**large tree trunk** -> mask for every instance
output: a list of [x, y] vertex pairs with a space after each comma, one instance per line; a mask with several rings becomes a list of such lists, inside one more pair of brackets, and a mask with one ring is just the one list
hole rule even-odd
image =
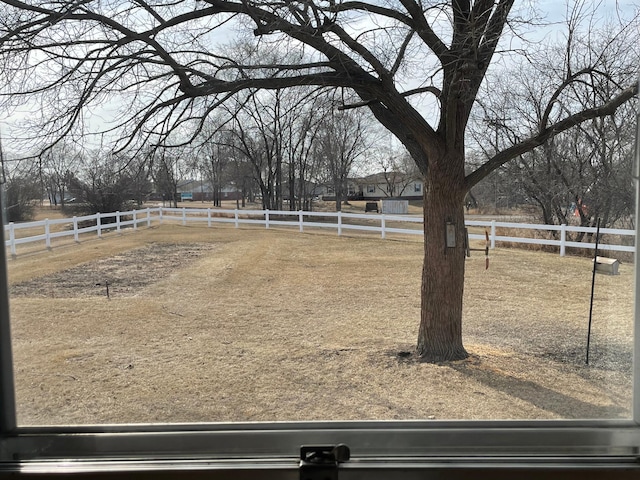
[[419, 355], [423, 361], [435, 362], [457, 360], [467, 358], [468, 354], [462, 344], [462, 308], [465, 262], [464, 237], [464, 163], [462, 158], [450, 158], [438, 163], [446, 168], [438, 168], [435, 162], [431, 163], [424, 184], [424, 257], [421, 295], [422, 307], [417, 349]]
[[334, 185], [333, 183], [335, 198], [335, 208], [336, 212], [337, 212], [341, 211], [342, 207], [342, 194], [339, 181], [335, 180], [334, 181]]

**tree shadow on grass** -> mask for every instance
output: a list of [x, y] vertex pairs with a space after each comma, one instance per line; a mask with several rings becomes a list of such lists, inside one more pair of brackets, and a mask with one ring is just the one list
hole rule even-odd
[[[590, 348], [589, 355], [589, 366], [595, 368], [605, 371], [617, 372], [631, 376], [633, 367], [632, 356], [633, 358], [633, 348], [631, 344], [627, 343], [598, 341], [593, 343]], [[555, 345], [551, 344], [537, 351], [532, 352], [533, 355], [565, 365], [571, 365], [577, 367], [584, 367], [586, 360], [586, 345], [567, 345], [563, 344]], [[582, 376], [587, 376], [590, 371], [580, 368], [575, 372]]]
[[452, 363], [447, 365], [458, 372], [490, 388], [527, 402], [539, 408], [553, 413], [567, 419], [610, 418], [630, 417], [630, 411], [618, 405], [599, 405], [583, 401], [571, 396], [543, 386], [533, 381], [518, 378], [484, 363], [476, 357], [470, 361]]

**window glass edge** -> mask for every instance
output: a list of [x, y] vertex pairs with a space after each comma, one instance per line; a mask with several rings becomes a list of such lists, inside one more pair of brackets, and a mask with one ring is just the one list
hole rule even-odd
[[[0, 406], [0, 434], [14, 432], [17, 426], [16, 416], [12, 350], [9, 308], [9, 293], [7, 261], [4, 233], [4, 207], [2, 204], [3, 196], [0, 194], [0, 243], [2, 246], [0, 253]], [[4, 185], [0, 185], [0, 188], [4, 188]]]

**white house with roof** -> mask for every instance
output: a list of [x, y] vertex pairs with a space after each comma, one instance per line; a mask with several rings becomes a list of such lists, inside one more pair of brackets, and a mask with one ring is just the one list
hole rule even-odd
[[399, 172], [381, 172], [358, 179], [359, 187], [363, 199], [378, 200], [388, 198], [393, 198], [411, 200], [419, 200], [423, 198], [423, 181], [414, 175], [410, 175]]
[[[351, 178], [347, 180], [347, 198], [355, 200], [379, 200], [389, 198], [411, 200], [421, 200], [423, 197], [423, 182], [421, 178], [399, 172], [382, 172], [359, 178]], [[323, 185], [321, 195], [324, 200], [331, 200], [336, 197], [332, 185]]]
[[[189, 179], [181, 182], [177, 185], [177, 190], [181, 200], [206, 201], [210, 201], [214, 198], [214, 193], [210, 183], [202, 180]], [[234, 185], [224, 185], [220, 191], [221, 200], [236, 200], [241, 198], [242, 192]]]

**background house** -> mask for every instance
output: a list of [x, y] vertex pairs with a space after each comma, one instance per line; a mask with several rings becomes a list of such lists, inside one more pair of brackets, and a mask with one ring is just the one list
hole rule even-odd
[[[347, 199], [352, 200], [356, 200], [361, 199], [362, 195], [358, 179], [351, 178], [347, 180], [346, 191]], [[323, 200], [327, 201], [331, 201], [335, 200], [335, 192], [333, 184], [321, 184], [316, 187], [316, 191], [318, 195], [322, 197]]]
[[[185, 180], [178, 183], [177, 190], [180, 200], [205, 201], [213, 201], [214, 197], [214, 190], [209, 182], [200, 180]], [[242, 192], [233, 185], [223, 185], [218, 191], [221, 200], [239, 200], [242, 196]]]
[[359, 191], [363, 199], [368, 200], [378, 200], [388, 198], [397, 198], [409, 200], [421, 200], [423, 197], [423, 184], [422, 180], [413, 175], [406, 174], [401, 172], [381, 172], [364, 177], [358, 180], [359, 187]]
[[[422, 200], [423, 196], [423, 184], [422, 180], [414, 175], [406, 174], [399, 172], [382, 172], [359, 178], [351, 178], [347, 180], [347, 200], [379, 200], [389, 198], [411, 200]], [[318, 185], [318, 194], [326, 201], [330, 201], [335, 200], [335, 192], [333, 186], [328, 184]]]

